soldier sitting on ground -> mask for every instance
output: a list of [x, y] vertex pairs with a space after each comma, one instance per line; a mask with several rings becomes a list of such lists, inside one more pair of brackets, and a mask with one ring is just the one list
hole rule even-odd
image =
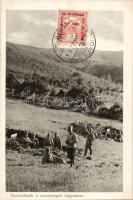
[[34, 148], [39, 148], [39, 142], [36, 136], [34, 136], [33, 140], [34, 144]]
[[65, 164], [65, 161], [60, 157], [55, 155], [50, 151], [50, 147], [46, 147], [45, 150], [45, 151], [42, 158], [42, 164], [48, 163], [52, 163], [57, 164], [57, 163], [61, 164]]
[[115, 138], [114, 140], [117, 142], [122, 142], [122, 137], [121, 133], [118, 133]]
[[109, 128], [107, 128], [105, 135], [105, 140], [108, 140], [108, 138], [111, 138], [111, 129]]

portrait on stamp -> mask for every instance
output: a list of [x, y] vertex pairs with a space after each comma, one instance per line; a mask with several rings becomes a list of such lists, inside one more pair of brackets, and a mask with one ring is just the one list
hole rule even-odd
[[60, 10], [59, 12], [58, 21], [57, 41], [58, 43], [71, 44], [82, 44], [86, 42], [86, 38], [87, 20], [87, 12], [79, 11], [64, 11]]

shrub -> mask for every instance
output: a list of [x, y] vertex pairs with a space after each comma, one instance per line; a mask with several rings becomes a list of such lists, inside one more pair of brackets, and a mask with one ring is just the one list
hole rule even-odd
[[118, 104], [114, 104], [110, 109], [110, 111], [109, 109], [110, 118], [122, 120], [122, 117], [123, 113], [122, 115], [123, 111], [122, 107]]
[[123, 119], [123, 110], [121, 106], [117, 103], [115, 104], [111, 107], [109, 108], [111, 109], [109, 109], [105, 107], [101, 107], [98, 111], [98, 116], [103, 117], [114, 119], [116, 119], [122, 121]]
[[109, 118], [109, 112], [108, 108], [104, 107], [101, 107], [98, 112], [98, 115], [101, 117], [105, 117]]
[[72, 88], [67, 92], [67, 96], [69, 96], [73, 98], [75, 98], [79, 96], [81, 96], [82, 92], [83, 94], [83, 89], [82, 88], [78, 88], [74, 87]]

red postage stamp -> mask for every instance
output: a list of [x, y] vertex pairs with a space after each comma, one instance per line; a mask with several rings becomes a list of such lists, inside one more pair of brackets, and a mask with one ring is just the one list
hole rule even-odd
[[85, 44], [86, 42], [86, 38], [87, 20], [87, 12], [85, 11], [73, 11], [61, 10], [59, 11], [58, 22], [57, 39], [57, 43], [60, 44], [66, 44], [64, 45], [71, 44], [76, 45]]

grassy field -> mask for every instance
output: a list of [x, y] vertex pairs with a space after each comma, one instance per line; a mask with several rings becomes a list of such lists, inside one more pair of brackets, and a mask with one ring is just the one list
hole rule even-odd
[[[34, 156], [28, 153], [24, 154], [19, 153], [11, 151], [7, 151], [6, 174], [6, 186], [7, 191], [17, 192], [22, 191], [29, 192], [27, 191], [44, 192], [53, 192], [57, 191], [68, 192], [66, 191], [75, 192], [107, 192], [111, 191], [115, 192], [122, 191], [122, 170], [123, 166], [122, 157], [122, 150], [123, 146], [122, 143], [117, 143], [113, 141], [109, 141], [95, 140], [93, 146], [93, 156], [91, 162], [83, 157], [83, 153], [76, 156], [75, 166], [70, 169], [68, 164], [58, 165], [49, 164], [43, 165], [41, 164], [42, 156]], [[61, 111], [43, 108], [39, 108], [29, 105], [23, 103], [19, 101], [7, 100], [7, 122], [6, 120], [7, 127], [12, 128], [25, 130], [32, 131], [41, 135], [45, 135], [49, 132], [52, 136], [55, 130], [58, 132], [61, 138], [63, 144], [65, 143], [66, 133], [65, 128], [72, 122], [84, 122], [84, 121], [95, 124], [99, 123], [102, 125], [110, 125], [115, 128], [122, 129], [122, 123], [115, 121], [86, 116], [82, 114], [65, 111], [59, 110]], [[85, 140], [82, 136], [78, 136], [78, 147], [84, 149]], [[64, 152], [64, 157], [67, 162], [67, 157]]]

